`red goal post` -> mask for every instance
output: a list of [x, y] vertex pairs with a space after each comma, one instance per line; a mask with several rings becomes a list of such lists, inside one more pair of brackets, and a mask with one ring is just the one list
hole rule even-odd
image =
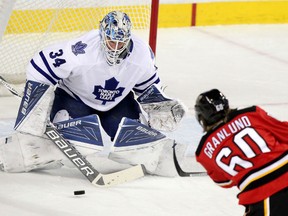
[[[23, 84], [25, 81], [25, 70], [32, 56], [46, 46], [53, 43], [78, 36], [92, 29], [98, 28], [99, 22], [109, 11], [116, 10], [120, 10], [126, 12], [131, 18], [133, 28], [133, 32], [139, 35], [150, 44], [151, 49], [156, 53], [157, 28], [158, 16], [159, 0], [66, 0], [2, 0], [0, 3], [0, 75], [4, 77], [8, 82], [15, 84]], [[4, 92], [0, 90], [0, 95]]]

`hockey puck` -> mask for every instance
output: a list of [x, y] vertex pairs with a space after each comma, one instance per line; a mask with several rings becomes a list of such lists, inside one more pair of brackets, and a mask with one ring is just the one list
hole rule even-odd
[[77, 190], [79, 191], [74, 191], [74, 195], [84, 195], [85, 194], [85, 190]]

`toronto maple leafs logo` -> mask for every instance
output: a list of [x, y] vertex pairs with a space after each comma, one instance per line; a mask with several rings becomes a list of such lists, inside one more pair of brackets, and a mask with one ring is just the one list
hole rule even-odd
[[86, 44], [81, 41], [78, 42], [74, 45], [71, 46], [72, 50], [73, 53], [77, 56], [79, 54], [85, 54], [85, 50], [84, 50], [87, 46], [87, 44]]
[[100, 85], [94, 86], [94, 90], [93, 94], [97, 97], [94, 99], [101, 100], [103, 105], [107, 104], [105, 103], [115, 101], [116, 98], [122, 95], [123, 92], [125, 88], [121, 87], [117, 87], [119, 83], [114, 77], [110, 79], [105, 81], [105, 87], [99, 86]]

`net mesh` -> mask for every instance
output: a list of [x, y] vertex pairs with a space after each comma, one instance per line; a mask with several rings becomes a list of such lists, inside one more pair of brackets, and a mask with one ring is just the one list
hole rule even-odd
[[[16, 0], [14, 4], [9, 0], [3, 0], [0, 4], [0, 20], [9, 17], [7, 26], [3, 31], [0, 47], [0, 75], [5, 78], [8, 82], [22, 85], [25, 81], [25, 70], [29, 61], [33, 55], [44, 47], [50, 44], [70, 38], [76, 37], [90, 30], [98, 28], [100, 20], [109, 12], [113, 10], [120, 10], [128, 14], [133, 24], [133, 31], [140, 34], [147, 40], [149, 32], [151, 8], [151, 0], [97, 0], [41, 0]], [[13, 4], [13, 9], [11, 13], [7, 13], [7, 4]]]

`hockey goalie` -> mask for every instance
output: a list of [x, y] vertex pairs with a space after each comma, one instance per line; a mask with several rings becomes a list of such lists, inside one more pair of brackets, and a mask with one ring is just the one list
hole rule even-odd
[[[170, 139], [158, 130], [166, 131], [168, 131], [175, 128], [180, 119], [179, 115], [185, 114], [184, 109], [179, 109], [180, 104], [164, 97], [156, 86], [152, 85], [138, 98], [139, 102], [147, 112], [143, 111], [144, 114], [148, 116], [152, 123], [149, 120], [142, 123], [138, 120], [123, 117], [118, 127], [117, 132], [112, 142], [110, 136], [104, 131], [99, 118], [97, 114], [90, 115], [72, 119], [66, 110], [62, 110], [56, 115], [61, 115], [62, 121], [54, 123], [55, 128], [83, 155], [99, 170], [103, 172], [109, 172], [139, 164], [144, 164], [147, 173], [156, 175], [167, 176], [177, 176], [173, 159], [173, 148], [176, 149], [178, 160], [182, 160], [185, 154], [186, 146], [178, 144], [175, 146], [174, 140]], [[2, 137], [0, 141], [0, 164], [2, 170], [8, 172], [25, 172], [36, 169], [57, 168], [63, 166], [73, 167], [73, 164], [67, 158], [45, 134], [46, 127], [50, 120], [49, 116], [54, 96], [54, 88], [48, 85], [39, 83], [32, 81], [28, 81], [24, 92], [15, 126], [15, 132], [7, 137]], [[162, 112], [159, 119], [153, 118], [158, 112]], [[170, 122], [169, 125], [162, 128], [163, 122]], [[165, 112], [167, 113], [164, 120], [163, 117]], [[178, 110], [174, 109], [176, 103]], [[154, 124], [159, 130], [153, 128]], [[174, 116], [176, 112], [178, 115]]]
[[119, 11], [112, 11], [106, 15], [100, 23], [100, 30], [93, 30], [78, 38], [52, 45], [42, 50], [33, 57], [27, 67], [27, 81], [15, 124], [15, 133], [0, 139], [0, 159], [1, 169], [7, 172], [25, 172], [36, 169], [52, 168], [72, 165], [69, 158], [65, 156], [45, 134], [47, 124], [53, 124], [58, 131], [83, 155], [100, 170], [109, 172], [109, 168], [116, 169], [137, 164], [143, 164], [149, 174], [167, 176], [175, 176], [176, 172], [172, 152], [174, 147], [179, 161], [184, 157], [186, 146], [179, 144], [175, 146], [175, 142], [164, 134], [176, 129], [185, 115], [185, 108], [178, 100], [167, 97], [160, 88], [161, 84], [157, 68], [154, 62], [154, 56], [149, 46], [136, 36], [131, 33], [131, 21], [127, 14]]

